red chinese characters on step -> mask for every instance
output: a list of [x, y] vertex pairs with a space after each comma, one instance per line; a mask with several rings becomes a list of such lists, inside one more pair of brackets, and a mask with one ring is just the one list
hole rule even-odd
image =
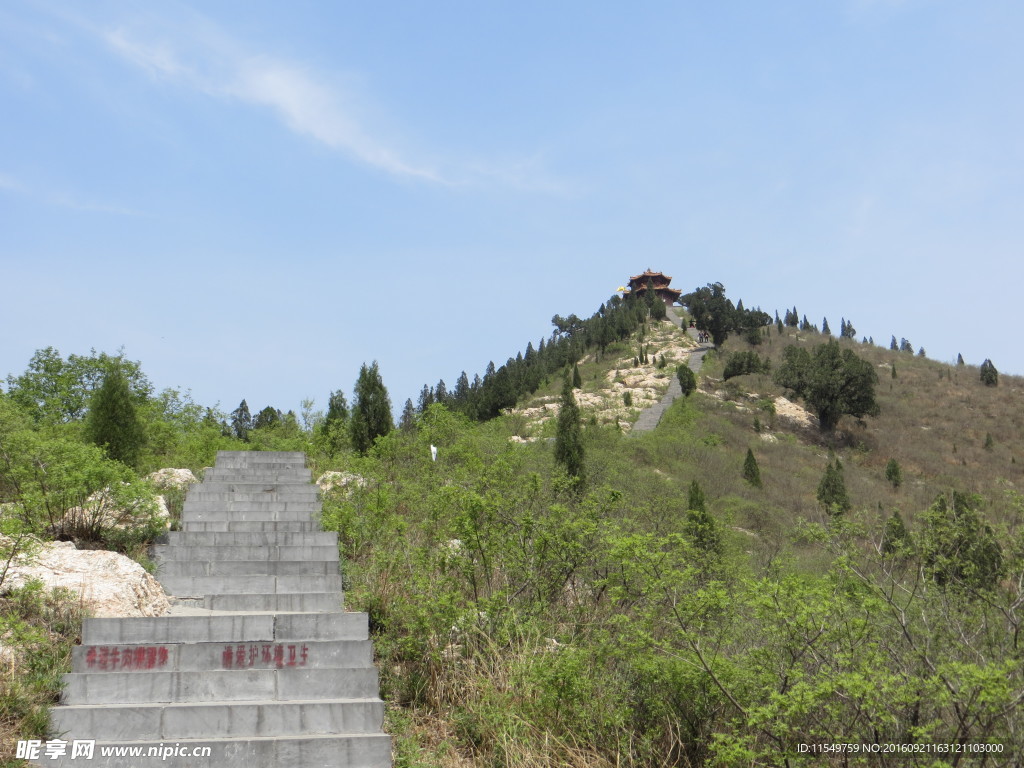
[[259, 644], [240, 644], [238, 645], [225, 645], [222, 654], [222, 667], [226, 669], [239, 668], [250, 668], [258, 666], [274, 666], [278, 668], [303, 666], [307, 664], [309, 650], [307, 645]]

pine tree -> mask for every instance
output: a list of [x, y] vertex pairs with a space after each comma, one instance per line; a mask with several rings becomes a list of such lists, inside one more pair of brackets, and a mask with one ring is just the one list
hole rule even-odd
[[691, 482], [688, 493], [688, 510], [706, 511], [706, 502], [704, 493], [696, 477]]
[[902, 482], [902, 472], [900, 466], [895, 458], [890, 458], [885, 468], [885, 477], [887, 481], [891, 483], [894, 489], [899, 487]]
[[579, 409], [573, 393], [571, 383], [567, 377], [563, 384], [557, 423], [554, 453], [555, 462], [563, 467], [568, 475], [582, 482], [585, 476], [584, 463], [584, 451]]
[[984, 385], [994, 387], [998, 385], [998, 371], [990, 359], [986, 359], [982, 364], [980, 370], [980, 379]]
[[743, 478], [753, 486], [758, 488], [762, 487], [758, 464], [751, 449], [749, 448], [744, 462], [743, 471]]
[[410, 397], [406, 400], [400, 420], [400, 428], [405, 432], [409, 432], [415, 429], [416, 423], [416, 410]]
[[390, 398], [381, 378], [377, 362], [375, 360], [369, 368], [363, 363], [354, 390], [354, 398], [350, 423], [350, 432], [353, 448], [361, 454], [366, 454], [372, 446], [377, 437], [388, 434], [393, 428]]
[[832, 515], [837, 515], [850, 511], [851, 505], [847, 493], [840, 463], [836, 460], [835, 464], [830, 462], [827, 467], [818, 487], [816, 496], [819, 503]]
[[578, 367], [578, 363], [574, 363], [573, 367], [572, 376], [572, 385], [574, 389], [580, 389], [582, 386], [582, 379]]
[[687, 510], [684, 532], [693, 542], [695, 547], [700, 551], [706, 554], [716, 556], [722, 553], [721, 535], [715, 520], [705, 509], [692, 509]]
[[897, 342], [896, 338], [893, 334], [890, 345], [890, 350], [895, 351], [899, 351], [899, 346]]
[[248, 441], [249, 432], [252, 428], [252, 418], [246, 401], [244, 398], [238, 407], [231, 414], [231, 425], [234, 436], [243, 441]]
[[827, 317], [823, 318], [822, 333], [826, 335], [831, 335], [831, 333], [828, 322]]
[[924, 347], [923, 346], [919, 348], [918, 352], [918, 356], [921, 357], [926, 357], [926, 352]]
[[961, 353], [958, 353], [957, 360], [957, 365], [960, 366], [964, 366], [965, 362], [963, 357]]
[[137, 414], [128, 380], [118, 361], [114, 360], [108, 366], [100, 386], [92, 395], [86, 421], [86, 434], [89, 440], [104, 449], [109, 457], [132, 467], [137, 467], [140, 452], [145, 442], [144, 428]]

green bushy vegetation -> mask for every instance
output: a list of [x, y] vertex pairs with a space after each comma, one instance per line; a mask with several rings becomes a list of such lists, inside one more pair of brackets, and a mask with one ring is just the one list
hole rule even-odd
[[[219, 449], [305, 450], [315, 472], [333, 469], [357, 473], [367, 482], [325, 496], [323, 525], [339, 533], [350, 609], [369, 612], [398, 766], [625, 767], [846, 764], [799, 752], [800, 743], [999, 743], [1007, 750], [984, 763], [995, 766], [1020, 764], [1024, 673], [1018, 644], [1024, 560], [1024, 499], [1018, 493], [1023, 412], [1007, 394], [1020, 390], [1020, 379], [1004, 375], [997, 387], [984, 384], [980, 372], [858, 342], [844, 317], [838, 339], [824, 338], [792, 308], [768, 335], [769, 315], [732, 306], [714, 284], [695, 292], [706, 304], [701, 322], [720, 331], [699, 375], [679, 366], [684, 391], [653, 432], [627, 436], [612, 423], [599, 423], [574, 394], [573, 382], [613, 381], [612, 353], [645, 356], [659, 312], [649, 303], [614, 298], [589, 320], [555, 317], [553, 337], [472, 381], [464, 373], [450, 391], [441, 381], [405, 404], [399, 429], [363, 430], [358, 403], [387, 401], [383, 383], [330, 395], [326, 416], [304, 402], [302, 418], [267, 407], [253, 417], [245, 400], [230, 416], [199, 406], [176, 390], [154, 393], [137, 364], [118, 358], [143, 435], [133, 469], [90, 440], [85, 418], [110, 356], [68, 357], [44, 349], [0, 397], [0, 495], [8, 534], [56, 535], [58, 513], [107, 484], [124, 481], [142, 516], [152, 492], [138, 476], [160, 466], [204, 467]], [[556, 394], [568, 373], [561, 409], [537, 441], [522, 443], [523, 417], [506, 409], [538, 390]], [[3, 721], [27, 739], [46, 719], [7, 686], [0, 705], [29, 719]], [[52, 669], [77, 630], [70, 620], [37, 645], [37, 663]], [[824, 431], [786, 420], [785, 394], [829, 424]], [[871, 765], [954, 765], [953, 759], [933, 754], [925, 761], [871, 757]], [[59, 483], [32, 473], [40, 465], [61, 467]], [[900, 377], [873, 377], [899, 357]], [[52, 674], [36, 698], [53, 697]], [[758, 361], [729, 373], [730, 360]], [[864, 383], [871, 383], [873, 400], [865, 406]], [[25, 598], [11, 593], [3, 611]], [[64, 533], [74, 540], [104, 533]]]

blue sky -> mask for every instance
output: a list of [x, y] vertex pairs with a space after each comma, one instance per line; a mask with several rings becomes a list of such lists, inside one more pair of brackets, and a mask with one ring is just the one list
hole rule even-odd
[[208, 0], [204, 3], [8, 1], [0, 5], [0, 376], [23, 371], [34, 350], [52, 345], [65, 354], [124, 348], [158, 387], [190, 388], [196, 401], [230, 411], [240, 401], [297, 410], [301, 399], [351, 391], [361, 363], [377, 360], [396, 409], [424, 384], [482, 372], [550, 333], [553, 314], [589, 315], [629, 277], [649, 267], [669, 273], [683, 291], [719, 280], [732, 298], [773, 311], [795, 306], [816, 323], [851, 318], [860, 336], [907, 338], [939, 360], [994, 361], [1001, 372], [1024, 374], [1024, 349], [1016, 323], [1024, 239], [1024, 45], [1024, 6], [1017, 2], [929, 2], [925, 0], [816, 0], [764, 2], [523, 2], [362, 3], [311, 1]]

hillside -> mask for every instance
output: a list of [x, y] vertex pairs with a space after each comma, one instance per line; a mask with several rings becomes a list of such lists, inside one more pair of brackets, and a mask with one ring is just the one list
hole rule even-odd
[[[639, 412], [658, 400], [695, 343], [680, 327], [649, 316], [630, 327], [611, 302], [599, 321], [568, 320], [549, 340], [466, 388], [464, 399], [425, 404], [361, 455], [346, 437], [358, 403], [303, 426], [266, 408], [260, 425], [232, 435], [225, 416], [150, 390], [137, 400], [146, 436], [135, 472], [171, 465], [202, 470], [217, 449], [305, 450], [316, 474], [335, 469], [363, 479], [325, 494], [323, 525], [340, 533], [349, 608], [370, 613], [398, 766], [560, 766], [849, 765], [1015, 765], [1024, 760], [1022, 663], [1018, 645], [1024, 548], [1021, 532], [1022, 379], [1000, 374], [997, 387], [984, 385], [978, 367], [952, 365], [843, 338], [835, 342], [877, 372], [877, 415], [841, 417], [834, 432], [821, 432], [809, 404], [775, 381], [791, 346], [814, 350], [829, 340], [818, 331], [773, 325], [731, 336], [704, 358], [695, 393], [677, 400], [652, 432], [630, 434]], [[44, 402], [35, 421], [24, 403], [27, 373], [0, 396], [0, 442], [7, 463], [0, 491], [43, 536], [48, 528], [14, 479], [27, 480], [31, 456], [62, 456], [107, 467], [83, 444], [85, 409], [49, 423]], [[584, 470], [574, 478], [554, 459], [558, 410], [575, 360]], [[927, 757], [885, 754], [820, 757], [807, 746], [837, 743], [959, 745], [982, 753], [930, 752]], [[849, 504], [819, 501], [823, 478], [839, 474]], [[741, 354], [771, 371], [725, 377], [726, 367]], [[507, 399], [515, 381], [528, 390], [490, 419], [486, 412]], [[9, 594], [7, 611], [26, 601]], [[615, 338], [601, 332], [619, 322]]]

